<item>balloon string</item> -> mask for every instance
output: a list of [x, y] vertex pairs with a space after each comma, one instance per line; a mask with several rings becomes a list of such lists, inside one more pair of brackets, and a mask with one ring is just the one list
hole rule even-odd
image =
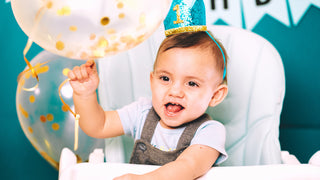
[[69, 78], [65, 80], [60, 84], [59, 89], [59, 95], [60, 99], [64, 106], [65, 108], [66, 106], [67, 110], [71, 112], [75, 118], [75, 123], [74, 140], [74, 150], [75, 152], [78, 148], [78, 139], [79, 127], [79, 123], [80, 115], [75, 113], [76, 112], [73, 112], [68, 104], [66, 104], [61, 95], [61, 89], [65, 83], [66, 83], [71, 80]]
[[[32, 75], [37, 79], [37, 84], [31, 88], [22, 88], [23, 90], [28, 91], [33, 91], [38, 87], [39, 83], [39, 79], [38, 75], [33, 67], [26, 57], [26, 55], [30, 49], [32, 45], [33, 41], [32, 42], [31, 38], [28, 38], [27, 44], [26, 45], [23, 51], [23, 53], [24, 59], [27, 65], [31, 71]], [[47, 8], [43, 7], [41, 8], [40, 8], [36, 15], [35, 20], [35, 22], [32, 28], [31, 35], [32, 36], [35, 32], [35, 31], [38, 27], [38, 25], [43, 15]], [[18, 82], [20, 79], [28, 70], [26, 71], [22, 71], [18, 76]]]
[[17, 80], [19, 81], [20, 79], [26, 72], [31, 71], [33, 78], [34, 76], [37, 80], [37, 84], [34, 86], [30, 88], [23, 88], [25, 87], [21, 88], [26, 91], [33, 91], [37, 88], [38, 88], [39, 83], [39, 79], [38, 74], [37, 74], [35, 69], [34, 68], [31, 64], [26, 57], [26, 55], [30, 48], [33, 42], [30, 38], [29, 38], [25, 47], [23, 53], [24, 60], [29, 68], [29, 69], [22, 71], [18, 76]]

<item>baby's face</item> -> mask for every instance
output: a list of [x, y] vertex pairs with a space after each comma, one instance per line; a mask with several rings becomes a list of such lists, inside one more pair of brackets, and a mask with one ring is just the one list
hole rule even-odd
[[154, 71], [150, 76], [152, 95], [152, 102], [155, 109], [161, 119], [160, 124], [166, 128], [173, 128], [194, 120], [203, 114], [206, 110], [214, 94], [222, 79], [222, 75], [217, 72], [216, 67], [215, 60], [210, 51], [201, 49], [197, 47], [192, 47], [190, 48], [174, 48], [161, 53], [158, 56]]

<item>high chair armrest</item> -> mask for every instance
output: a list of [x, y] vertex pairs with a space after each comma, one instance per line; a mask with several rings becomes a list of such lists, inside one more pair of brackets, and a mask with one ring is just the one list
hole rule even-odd
[[312, 165], [315, 165], [320, 166], [320, 150], [316, 152], [310, 159], [308, 163]]
[[75, 166], [76, 166], [77, 162], [77, 160], [76, 156], [71, 150], [67, 148], [63, 148], [63, 149], [61, 153], [59, 164], [59, 180], [61, 175], [62, 177], [62, 174], [66, 174], [64, 175], [64, 179], [72, 178], [72, 174], [71, 173], [67, 173]]
[[283, 164], [301, 164], [299, 160], [293, 155], [291, 154], [287, 151], [281, 151], [281, 159]]

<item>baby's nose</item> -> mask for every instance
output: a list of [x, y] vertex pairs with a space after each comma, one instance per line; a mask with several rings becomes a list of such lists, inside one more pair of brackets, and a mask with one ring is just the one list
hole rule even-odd
[[170, 91], [169, 95], [174, 97], [178, 97], [180, 98], [184, 96], [184, 94], [183, 85], [182, 85], [179, 83], [173, 83], [170, 89]]

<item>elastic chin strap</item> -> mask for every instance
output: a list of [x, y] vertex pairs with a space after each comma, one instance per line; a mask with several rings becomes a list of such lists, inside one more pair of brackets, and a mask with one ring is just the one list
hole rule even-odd
[[219, 48], [222, 54], [224, 62], [224, 68], [223, 77], [223, 81], [225, 79], [226, 71], [226, 62], [225, 55], [222, 49], [215, 39], [214, 39], [208, 31], [205, 31], [208, 35], [215, 43]]

